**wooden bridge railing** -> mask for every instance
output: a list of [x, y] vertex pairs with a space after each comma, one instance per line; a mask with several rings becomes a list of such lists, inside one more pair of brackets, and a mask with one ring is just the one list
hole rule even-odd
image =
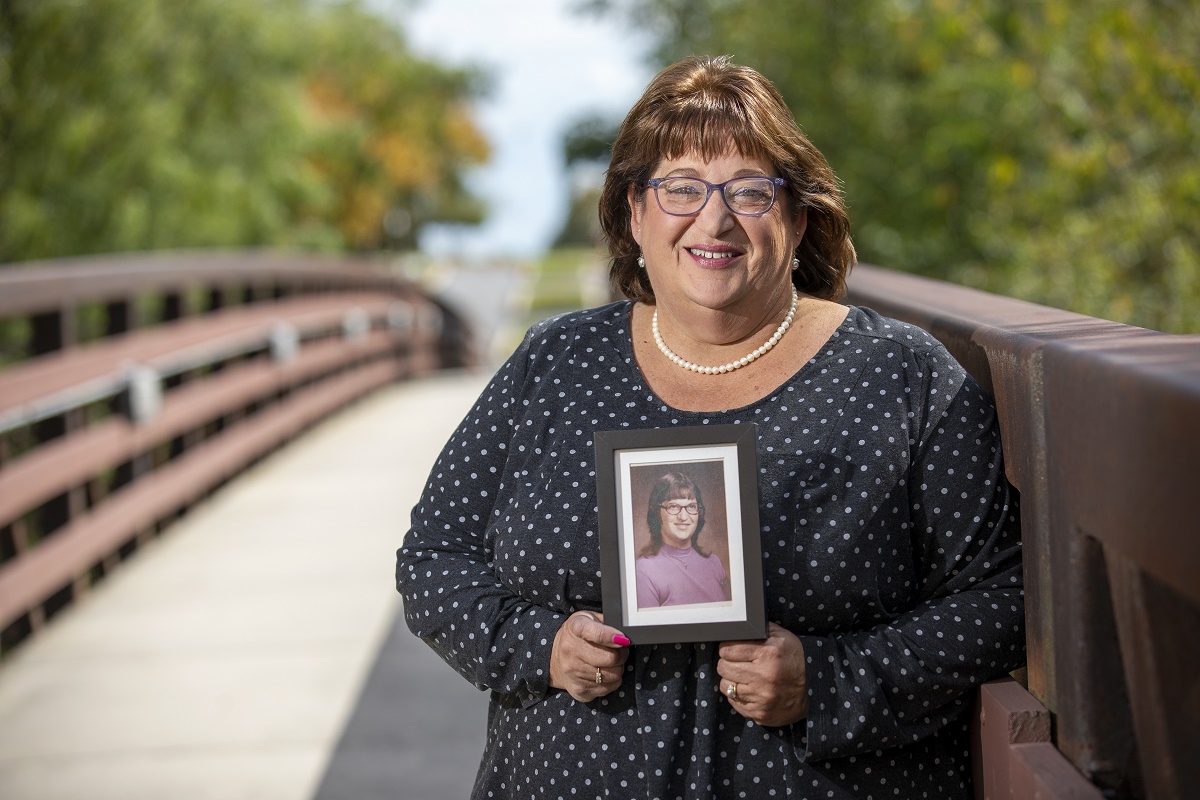
[[981, 690], [976, 749], [977, 795], [982, 798], [1192, 798], [1200, 785], [1200, 456], [1200, 336], [1166, 335], [861, 265], [851, 278], [851, 301], [916, 324], [936, 335], [994, 396], [1000, 413], [1009, 478], [1021, 490], [1028, 632], [1027, 690], [1012, 680], [988, 685]]
[[439, 368], [465, 365], [473, 360], [469, 330], [457, 315], [395, 272], [364, 260], [247, 252], [100, 257], [0, 267], [0, 322], [4, 349], [0, 386], [0, 652], [18, 643], [198, 500], [317, 420], [384, 384]]

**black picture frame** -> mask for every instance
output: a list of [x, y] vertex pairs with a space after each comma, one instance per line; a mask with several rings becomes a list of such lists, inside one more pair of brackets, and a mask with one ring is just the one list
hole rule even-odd
[[[767, 635], [758, 508], [757, 427], [753, 423], [607, 431], [595, 433], [596, 475], [602, 578], [603, 611], [607, 623], [620, 629], [635, 644], [645, 644], [766, 639]], [[687, 519], [693, 515], [682, 509], [673, 516], [665, 507], [657, 523], [652, 522], [654, 486], [676, 485], [681, 472], [704, 498], [695, 511], [696, 528], [690, 548], [681, 534], [675, 550], [654, 542], [663, 539], [662, 526], [674, 518]], [[711, 559], [717, 559], [727, 578], [729, 600], [712, 599], [721, 591], [711, 587], [719, 569]], [[686, 556], [692, 572], [681, 574], [683, 567], [669, 561], [671, 553]], [[699, 594], [709, 599], [691, 602]]]

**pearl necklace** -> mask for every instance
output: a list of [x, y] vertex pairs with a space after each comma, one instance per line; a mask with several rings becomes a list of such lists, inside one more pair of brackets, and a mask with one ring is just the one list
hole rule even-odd
[[749, 354], [741, 358], [720, 366], [702, 366], [686, 360], [674, 353], [665, 343], [659, 332], [657, 307], [652, 319], [652, 327], [655, 340], [660, 351], [670, 360], [681, 368], [703, 374], [722, 374], [736, 370], [753, 362], [773, 348], [792, 324], [798, 302], [797, 290], [792, 285], [792, 302], [789, 312], [767, 342]]

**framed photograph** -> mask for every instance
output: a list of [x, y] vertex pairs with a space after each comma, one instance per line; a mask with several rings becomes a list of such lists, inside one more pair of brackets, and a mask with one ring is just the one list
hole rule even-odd
[[596, 432], [595, 440], [604, 620], [621, 629], [634, 644], [762, 639], [767, 638], [759, 530], [756, 446], [757, 430], [755, 424], [740, 424]]

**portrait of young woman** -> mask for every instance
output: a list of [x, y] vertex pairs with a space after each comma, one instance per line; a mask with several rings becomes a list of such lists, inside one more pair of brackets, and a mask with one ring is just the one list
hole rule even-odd
[[[725, 521], [721, 463], [687, 465], [691, 472], [709, 475], [709, 504], [705, 504], [704, 481], [697, 482], [687, 473], [680, 471], [667, 472], [650, 484], [645, 507], [645, 543], [638, 547], [635, 564], [637, 607], [641, 609], [731, 602], [727, 528]], [[708, 547], [701, 543], [701, 535], [707, 531]], [[719, 545], [723, 553], [713, 552], [713, 541]], [[708, 526], [710, 518], [716, 523]]]

